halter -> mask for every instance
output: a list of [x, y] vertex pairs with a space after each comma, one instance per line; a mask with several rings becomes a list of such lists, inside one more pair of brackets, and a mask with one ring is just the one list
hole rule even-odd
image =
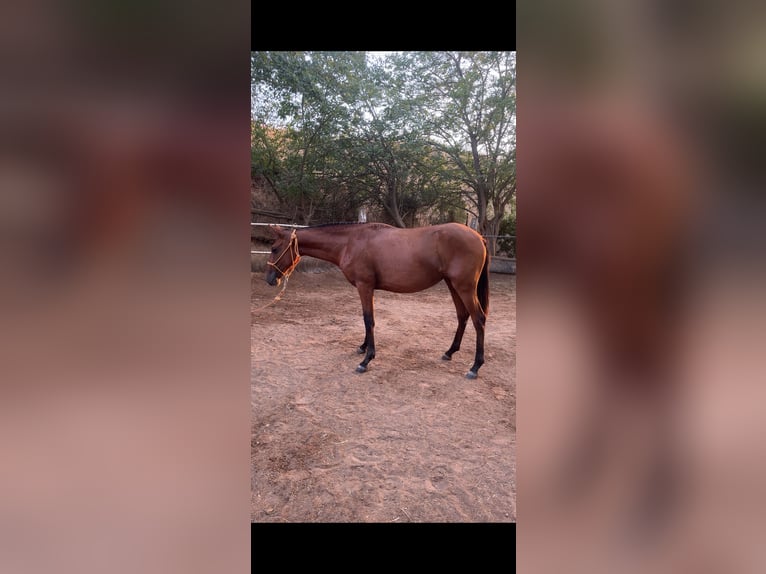
[[298, 251], [298, 241], [295, 229], [293, 229], [289, 242], [287, 246], [278, 257], [275, 258], [275, 261], [279, 261], [288, 250], [291, 250], [290, 256], [291, 254], [292, 263], [288, 269], [284, 272], [277, 267], [276, 263], [268, 262], [266, 263], [280, 273], [280, 279], [284, 279], [283, 286], [281, 290], [271, 302], [256, 309], [252, 312], [257, 312], [266, 308], [280, 300], [284, 293], [287, 287], [288, 280], [290, 276], [299, 262], [301, 257]]
[[288, 269], [284, 272], [278, 268], [275, 262], [268, 261], [267, 264], [271, 266], [280, 273], [281, 277], [286, 281], [292, 273], [299, 262], [301, 258], [298, 249], [298, 241], [296, 231], [297, 230], [293, 229], [289, 243], [279, 256], [275, 258], [275, 261], [279, 261], [285, 253], [289, 250], [292, 252], [290, 254], [292, 263]]

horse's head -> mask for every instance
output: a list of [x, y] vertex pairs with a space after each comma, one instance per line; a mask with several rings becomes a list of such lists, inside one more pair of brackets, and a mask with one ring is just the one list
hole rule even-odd
[[267, 283], [272, 286], [279, 285], [283, 278], [288, 278], [300, 260], [300, 255], [298, 251], [298, 240], [295, 231], [288, 231], [278, 226], [273, 225], [268, 228], [275, 239], [271, 251], [267, 264], [266, 279]]

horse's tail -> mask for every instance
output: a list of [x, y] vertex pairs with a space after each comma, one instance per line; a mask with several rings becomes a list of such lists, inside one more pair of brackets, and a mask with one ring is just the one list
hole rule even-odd
[[490, 258], [489, 251], [486, 240], [484, 240], [485, 252], [484, 264], [480, 275], [477, 287], [477, 293], [478, 299], [485, 316], [488, 316], [489, 306], [489, 270]]

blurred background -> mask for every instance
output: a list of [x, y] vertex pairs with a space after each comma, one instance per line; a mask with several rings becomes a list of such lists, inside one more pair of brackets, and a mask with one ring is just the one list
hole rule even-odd
[[521, 572], [756, 572], [766, 564], [758, 533], [766, 515], [766, 466], [761, 455], [766, 429], [762, 414], [764, 302], [764, 142], [766, 138], [766, 13], [763, 6], [752, 2], [621, 0], [522, 0], [517, 3], [518, 69], [518, 404], [518, 567]]
[[249, 123], [249, 2], [227, 2], [214, 7], [178, 2], [35, 1], [4, 5], [0, 19], [0, 65], [3, 77], [0, 105], [0, 354], [2, 362], [0, 420], [4, 472], [0, 481], [0, 570], [7, 572], [174, 572], [249, 571], [249, 411]]
[[[0, 284], [3, 475], [0, 479], [0, 571], [231, 572], [248, 564], [249, 431], [248, 126], [249, 3], [224, 3], [212, 11], [192, 4], [34, 0], [2, 8], [0, 39], [4, 88], [0, 96]], [[520, 0], [517, 4], [518, 85], [517, 130], [519, 320], [518, 355], [518, 564], [521, 571], [691, 571], [760, 572], [765, 564], [760, 536], [764, 515], [762, 340], [764, 321], [764, 141], [766, 137], [766, 22], [763, 5], [750, 2], [655, 0]]]

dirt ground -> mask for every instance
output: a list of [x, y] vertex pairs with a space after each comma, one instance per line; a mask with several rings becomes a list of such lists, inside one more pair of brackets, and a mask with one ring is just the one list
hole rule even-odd
[[414, 295], [375, 291], [376, 355], [366, 374], [353, 371], [362, 357], [355, 352], [365, 336], [358, 294], [336, 267], [330, 270], [294, 273], [282, 301], [256, 312], [256, 308], [270, 301], [280, 289], [266, 285], [263, 273], [251, 274], [252, 430], [251, 518], [253, 522], [516, 522], [516, 387], [515, 383], [516, 297], [515, 275], [490, 274], [490, 310], [485, 338], [485, 363], [475, 381], [463, 378], [473, 361], [476, 337], [469, 320], [461, 350], [448, 362], [440, 358], [451, 342], [456, 325], [455, 310], [445, 283]]

